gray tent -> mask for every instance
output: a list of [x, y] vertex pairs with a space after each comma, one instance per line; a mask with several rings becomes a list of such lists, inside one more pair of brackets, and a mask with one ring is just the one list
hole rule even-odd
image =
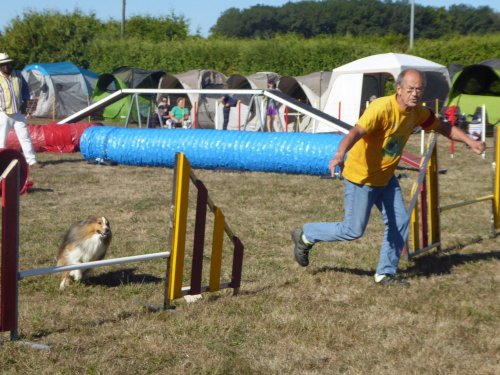
[[[235, 95], [241, 102], [239, 115], [236, 110], [231, 110], [228, 129], [238, 129], [238, 118], [242, 119], [240, 126], [246, 130], [260, 130], [265, 123], [265, 100], [261, 98], [256, 98], [250, 95]], [[239, 74], [232, 74], [227, 80], [226, 86], [230, 89], [267, 89], [267, 82], [271, 79], [278, 82], [280, 77], [277, 73], [271, 72], [259, 72], [248, 76], [244, 76]], [[222, 108], [220, 108], [220, 116], [222, 116]]]
[[98, 75], [90, 71], [78, 67], [70, 62], [57, 62], [59, 63], [41, 64], [32, 64], [25, 67], [22, 71], [23, 75], [30, 87], [31, 97], [35, 104], [32, 110], [31, 114], [37, 117], [52, 118], [60, 118], [69, 116], [85, 108], [89, 105], [90, 99], [98, 77]]
[[[322, 101], [326, 99], [326, 94], [332, 72], [314, 72], [307, 75], [294, 77], [290, 76], [281, 77], [278, 83], [278, 89], [284, 93], [303, 103], [308, 104], [313, 107], [319, 109], [322, 107]], [[280, 116], [287, 116], [288, 120], [288, 131], [315, 132], [315, 123], [312, 119], [281, 107], [280, 110]]]

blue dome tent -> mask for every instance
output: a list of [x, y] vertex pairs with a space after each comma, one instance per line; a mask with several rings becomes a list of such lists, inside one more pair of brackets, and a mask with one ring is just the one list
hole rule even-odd
[[68, 116], [88, 106], [90, 102], [91, 95], [97, 81], [98, 75], [88, 70], [78, 67], [70, 62], [56, 62], [58, 63], [36, 64], [32, 64], [25, 67], [22, 71], [23, 75], [30, 87], [31, 98], [34, 104], [30, 110], [30, 114], [37, 117], [48, 118], [60, 118]]

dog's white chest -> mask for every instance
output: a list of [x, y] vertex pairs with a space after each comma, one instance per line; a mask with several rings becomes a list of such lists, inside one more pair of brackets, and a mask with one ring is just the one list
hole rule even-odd
[[98, 260], [102, 258], [106, 251], [106, 247], [100, 235], [96, 234], [89, 238], [76, 244], [73, 251], [71, 251], [68, 255], [69, 264], [80, 263]]

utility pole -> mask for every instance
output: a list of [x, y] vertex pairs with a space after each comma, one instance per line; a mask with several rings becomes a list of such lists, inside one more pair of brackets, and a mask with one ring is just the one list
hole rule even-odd
[[122, 0], [122, 11], [121, 28], [121, 37], [123, 38], [125, 34], [125, 18], [126, 0]]
[[414, 0], [411, 0], [411, 6], [410, 25], [410, 36], [409, 47], [410, 51], [413, 47], [414, 37]]

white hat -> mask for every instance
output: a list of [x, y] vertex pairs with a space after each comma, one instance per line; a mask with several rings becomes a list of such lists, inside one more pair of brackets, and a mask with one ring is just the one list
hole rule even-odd
[[11, 59], [7, 53], [1, 52], [0, 53], [0, 65], [2, 65], [13, 61], [13, 59]]

